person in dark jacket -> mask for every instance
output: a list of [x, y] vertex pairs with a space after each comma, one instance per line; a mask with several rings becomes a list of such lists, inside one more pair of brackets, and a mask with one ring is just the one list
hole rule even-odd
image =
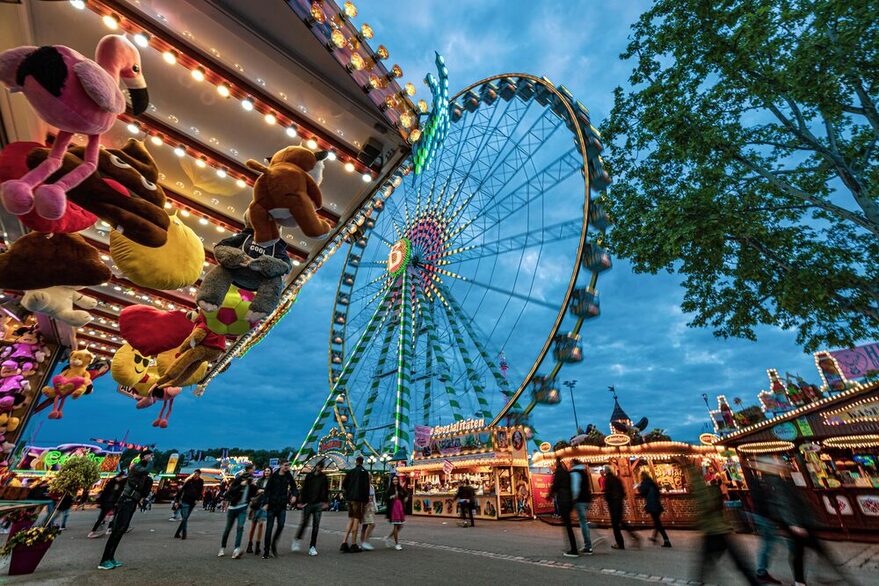
[[70, 511], [74, 503], [74, 496], [70, 494], [64, 494], [59, 500], [57, 507], [58, 512], [61, 516], [60, 530], [66, 530], [66, 523], [69, 517]]
[[[285, 461], [280, 466], [270, 477], [266, 485], [264, 510], [267, 511], [267, 520], [265, 534], [265, 547], [263, 551], [263, 560], [273, 556], [278, 558], [277, 543], [285, 523], [288, 503], [292, 500], [294, 504], [299, 493], [294, 479], [290, 471], [290, 463]], [[273, 536], [272, 534], [273, 526], [277, 520], [278, 526]]]
[[583, 547], [581, 552], [587, 555], [592, 555], [593, 551], [593, 546], [597, 543], [604, 541], [604, 537], [598, 537], [593, 541], [591, 537], [588, 522], [588, 512], [592, 499], [591, 476], [589, 471], [583, 463], [576, 459], [572, 461], [571, 480], [571, 487], [573, 506], [577, 513], [578, 520], [583, 540]]
[[300, 541], [311, 518], [313, 518], [309, 552], [310, 557], [318, 554], [316, 546], [322, 512], [329, 507], [329, 484], [327, 476], [323, 472], [325, 461], [321, 460], [315, 464], [314, 469], [306, 475], [300, 495], [300, 502], [304, 505], [301, 522], [291, 548], [294, 552], [300, 550]]
[[248, 507], [250, 500], [255, 494], [253, 475], [254, 464], [246, 463], [242, 472], [238, 473], [226, 491], [225, 498], [227, 502], [226, 513], [226, 523], [221, 540], [221, 547], [217, 557], [225, 557], [225, 550], [233, 523], [236, 523], [236, 535], [232, 557], [234, 559], [238, 559], [242, 556], [241, 544], [246, 523]]
[[635, 543], [637, 548], [640, 544], [640, 538], [631, 529], [623, 517], [624, 512], [625, 490], [622, 482], [618, 476], [614, 474], [611, 466], [607, 465], [604, 468], [604, 488], [605, 498], [608, 506], [615, 542], [611, 547], [618, 550], [626, 549], [621, 530], [624, 529], [628, 532]]
[[661, 514], [665, 511], [661, 503], [659, 487], [646, 470], [642, 470], [641, 475], [641, 481], [637, 489], [639, 493], [645, 500], [645, 510], [652, 518], [654, 525], [654, 530], [653, 535], [650, 539], [654, 544], [657, 540], [657, 534], [661, 535], [663, 539], [663, 543], [662, 547], [670, 548], [671, 544], [667, 534], [662, 524]]
[[184, 482], [175, 498], [181, 509], [181, 515], [182, 519], [175, 533], [174, 538], [187, 539], [187, 532], [188, 520], [196, 505], [197, 501], [201, 499], [204, 488], [204, 481], [201, 477], [201, 469], [196, 469]]
[[563, 554], [568, 557], [579, 557], [576, 538], [573, 531], [571, 516], [573, 509], [573, 498], [571, 490], [571, 475], [561, 458], [557, 458], [549, 494], [550, 498], [554, 498], [558, 506], [560, 516], [564, 526], [567, 537], [569, 547]]
[[776, 515], [772, 512], [773, 498], [771, 489], [767, 484], [759, 467], [754, 469], [752, 479], [749, 483], [750, 496], [754, 509], [749, 515], [751, 521], [756, 528], [760, 539], [757, 556], [757, 562], [756, 575], [759, 582], [763, 584], [782, 584], [782, 582], [771, 575], [768, 570], [774, 545], [778, 538], [779, 526], [771, 519]]
[[[342, 486], [348, 509], [348, 523], [340, 549], [343, 553], [356, 553], [362, 551], [357, 542], [360, 531], [360, 526], [369, 498], [370, 476], [363, 466], [363, 456], [358, 456], [355, 461], [356, 466], [347, 472], [343, 480]], [[350, 536], [352, 542], [349, 547], [348, 540]]]
[[105, 533], [99, 530], [107, 516], [115, 508], [126, 480], [124, 471], [119, 471], [116, 476], [108, 480], [99, 494], [97, 501], [99, 508], [99, 515], [91, 531], [88, 535], [89, 538], [95, 538], [103, 536]]
[[[459, 487], [455, 497], [459, 505], [459, 511], [462, 522], [462, 526], [467, 527], [474, 527], [474, 511], [476, 507], [476, 492], [465, 479], [463, 484]], [[469, 517], [469, 526], [468, 523], [468, 515]]]
[[111, 570], [119, 567], [123, 564], [115, 560], [115, 552], [123, 536], [127, 530], [141, 498], [147, 494], [152, 483], [149, 473], [152, 466], [153, 454], [151, 450], [147, 448], [142, 451], [138, 460], [130, 464], [128, 477], [115, 508], [113, 527], [111, 534], [106, 544], [101, 561], [97, 568], [104, 570]]

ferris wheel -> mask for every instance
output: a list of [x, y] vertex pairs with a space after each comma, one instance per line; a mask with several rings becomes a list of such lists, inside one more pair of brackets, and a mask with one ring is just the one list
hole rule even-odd
[[580, 331], [585, 321], [600, 314], [596, 278], [612, 264], [600, 243], [609, 219], [590, 197], [590, 188], [601, 192], [610, 182], [599, 155], [602, 144], [585, 108], [562, 86], [557, 88], [546, 79], [523, 74], [506, 74], [484, 79], [459, 92], [439, 117], [445, 140], [432, 142], [430, 158], [418, 150], [384, 189], [385, 198], [353, 234], [336, 293], [329, 338], [329, 394], [296, 458], [308, 458], [321, 435], [334, 427], [343, 432], [351, 449], [367, 453], [412, 453], [413, 427], [441, 425], [472, 418], [484, 418], [487, 424], [527, 424], [534, 407], [561, 401], [555, 378], [563, 364], [582, 361]]

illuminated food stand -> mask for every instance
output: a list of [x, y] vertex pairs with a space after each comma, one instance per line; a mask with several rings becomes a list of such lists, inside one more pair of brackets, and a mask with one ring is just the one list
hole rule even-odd
[[610, 515], [603, 494], [603, 480], [600, 473], [603, 466], [609, 465], [620, 478], [625, 489], [624, 518], [631, 524], [637, 526], [652, 526], [652, 519], [644, 510], [644, 500], [634, 487], [640, 482], [640, 474], [644, 469], [653, 477], [660, 489], [662, 506], [666, 509], [662, 520], [666, 526], [679, 527], [694, 527], [697, 523], [697, 510], [682, 463], [688, 461], [701, 470], [704, 477], [708, 479], [718, 476], [725, 479], [735, 476], [736, 460], [722, 452], [721, 448], [705, 445], [696, 445], [673, 441], [662, 441], [632, 445], [628, 441], [629, 437], [623, 434], [611, 434], [605, 438], [605, 446], [589, 445], [568, 446], [554, 451], [533, 454], [533, 466], [540, 468], [552, 468], [559, 457], [569, 467], [575, 458], [589, 468], [593, 498], [588, 515], [590, 522], [602, 525], [610, 525]]
[[467, 484], [475, 489], [477, 505], [474, 516], [481, 519], [497, 519], [521, 516], [533, 517], [530, 473], [528, 465], [526, 430], [521, 426], [487, 428], [483, 419], [461, 421], [450, 425], [432, 427], [414, 456], [411, 464], [398, 466], [396, 471], [407, 476], [413, 489], [412, 510], [413, 515], [445, 517], [458, 517], [458, 506], [455, 496], [460, 486]]

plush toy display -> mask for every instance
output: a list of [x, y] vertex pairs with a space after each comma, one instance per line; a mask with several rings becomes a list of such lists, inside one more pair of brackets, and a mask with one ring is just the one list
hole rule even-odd
[[190, 312], [178, 311], [164, 311], [147, 305], [133, 305], [122, 309], [119, 315], [119, 332], [123, 339], [143, 356], [158, 356], [162, 353], [177, 348], [191, 333], [194, 326]]
[[204, 311], [202, 314], [208, 329], [215, 333], [228, 336], [240, 336], [249, 331], [254, 326], [248, 319], [252, 302], [254, 295], [251, 291], [241, 290], [233, 285], [228, 290], [222, 304], [214, 311]]
[[33, 291], [26, 291], [21, 301], [21, 305], [31, 311], [46, 314], [75, 328], [80, 327], [90, 322], [93, 316], [86, 309], [94, 309], [98, 303], [96, 299], [78, 292], [83, 287], [71, 286], [57, 286]]
[[42, 393], [47, 397], [53, 399], [53, 410], [48, 414], [48, 419], [59, 419], [63, 417], [63, 409], [66, 398], [71, 396], [74, 400], [85, 394], [91, 382], [90, 376], [87, 369], [94, 357], [88, 350], [77, 350], [70, 353], [70, 365], [52, 379], [52, 386], [43, 387]]
[[135, 284], [145, 287], [162, 290], [171, 290], [190, 286], [198, 280], [203, 269], [205, 258], [204, 246], [194, 231], [184, 224], [176, 215], [171, 215], [165, 244], [157, 247], [150, 247], [139, 244], [127, 238], [120, 232], [113, 230], [110, 234], [110, 255], [127, 278]]
[[254, 184], [252, 201], [246, 214], [254, 230], [256, 242], [264, 246], [280, 238], [279, 225], [291, 227], [298, 226], [306, 236], [317, 237], [325, 235], [331, 228], [330, 224], [319, 216], [316, 210], [322, 206], [322, 196], [319, 186], [322, 178], [323, 160], [328, 155], [326, 151], [314, 152], [302, 146], [290, 146], [275, 153], [267, 166], [254, 160], [248, 160], [245, 165], [261, 174]]
[[47, 350], [42, 341], [42, 336], [34, 326], [19, 328], [12, 333], [16, 337], [12, 344], [4, 348], [0, 354], [0, 358], [10, 360], [14, 360], [20, 363], [25, 362], [34, 362], [38, 364], [42, 363], [45, 359], [47, 355]]
[[17, 395], [24, 393], [30, 390], [30, 383], [23, 374], [18, 362], [14, 360], [4, 360], [0, 366], [0, 410], [11, 410], [16, 402]]
[[[124, 233], [125, 237], [141, 245], [155, 247], [165, 244], [170, 220], [164, 208], [166, 197], [163, 189], [159, 184], [159, 171], [155, 161], [141, 141], [130, 138], [121, 149], [100, 149], [98, 161], [98, 171], [68, 193], [71, 201], [109, 224], [117, 230]], [[84, 153], [82, 147], [72, 147], [64, 158], [62, 171], [73, 169], [82, 163]], [[45, 147], [31, 150], [27, 158], [27, 166], [34, 169], [46, 160], [50, 153]]]
[[148, 395], [159, 375], [153, 360], [150, 356], [145, 356], [134, 349], [130, 344], [125, 343], [115, 353], [111, 362], [111, 376], [119, 385], [132, 389], [139, 397]]
[[84, 394], [89, 396], [93, 391], [93, 385], [96, 379], [102, 377], [110, 371], [111, 365], [111, 361], [107, 359], [99, 359], [97, 360], [93, 360], [91, 365], [87, 370], [90, 378], [90, 382], [87, 387]]
[[204, 368], [203, 363], [211, 362], [222, 354], [226, 347], [226, 337], [215, 333], [209, 330], [206, 325], [203, 316], [199, 316], [192, 332], [177, 349], [175, 359], [157, 381], [154, 386], [154, 390], [174, 386], [182, 386], [197, 373], [199, 369]]
[[[175, 398], [180, 394], [182, 388], [176, 387], [167, 387], [158, 391], [159, 397], [163, 402], [158, 417], [152, 422], [152, 426], [164, 428], [168, 428], [168, 418], [170, 417]], [[144, 408], [150, 406], [156, 402], [156, 398], [152, 394], [146, 398], [137, 402], [137, 408]]]
[[196, 297], [198, 304], [204, 312], [216, 312], [222, 304], [231, 286], [255, 292], [246, 318], [248, 322], [254, 323], [264, 318], [278, 304], [283, 286], [282, 277], [291, 270], [292, 264], [286, 252], [286, 245], [281, 239], [267, 246], [261, 246], [255, 242], [253, 230], [246, 229], [242, 232], [221, 241], [214, 247], [214, 255], [218, 263], [205, 275]]
[[77, 234], [50, 234], [31, 232], [15, 240], [8, 250], [0, 255], [0, 288], [29, 291], [57, 286], [73, 286], [77, 288], [97, 285], [107, 282], [113, 274], [100, 258], [99, 252], [87, 243], [83, 237]]
[[[21, 91], [42, 119], [60, 130], [49, 158], [20, 179], [9, 181], [0, 186], [0, 199], [11, 214], [21, 215], [35, 209], [40, 216], [52, 220], [62, 218], [66, 207], [66, 192], [79, 184], [96, 170], [101, 135], [109, 130], [126, 107], [125, 97], [119, 86], [120, 79], [129, 88], [134, 115], [142, 113], [148, 107], [148, 97], [142, 72], [140, 54], [133, 43], [122, 35], [108, 35], [99, 41], [94, 62], [67, 46], [20, 47], [0, 53], [0, 81], [15, 91]], [[44, 183], [49, 176], [60, 168], [66, 149], [75, 133], [88, 135], [88, 145], [83, 163], [53, 183]]]

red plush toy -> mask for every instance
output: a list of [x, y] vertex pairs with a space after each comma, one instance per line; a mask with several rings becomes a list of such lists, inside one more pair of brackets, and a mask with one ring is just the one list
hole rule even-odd
[[163, 311], [146, 305], [133, 305], [125, 308], [121, 311], [118, 322], [121, 335], [134, 349], [144, 356], [156, 356], [161, 353], [179, 346], [192, 332], [194, 325], [185, 311]]

